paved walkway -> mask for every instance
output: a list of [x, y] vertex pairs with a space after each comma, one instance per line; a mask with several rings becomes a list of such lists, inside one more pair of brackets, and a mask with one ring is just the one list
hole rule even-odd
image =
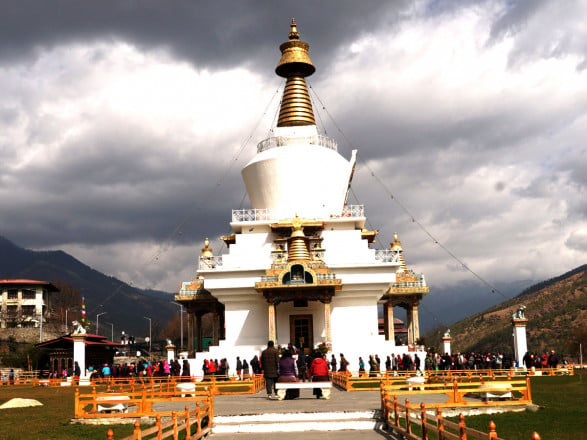
[[264, 390], [256, 394], [238, 395], [219, 395], [214, 398], [216, 416], [229, 416], [270, 413], [329, 412], [342, 412], [380, 410], [380, 391], [347, 392], [338, 390], [333, 386], [330, 400], [316, 399], [312, 394], [312, 389], [300, 389], [300, 398], [292, 400], [269, 400]]
[[[210, 437], [215, 440], [230, 439], [242, 440], [271, 439], [279, 436], [280, 440], [293, 440], [303, 436], [304, 440], [347, 439], [360, 437], [367, 439], [397, 439], [393, 435], [383, 430], [380, 418], [380, 391], [368, 391], [346, 392], [333, 388], [330, 400], [315, 399], [310, 389], [300, 389], [300, 398], [293, 400], [269, 400], [264, 390], [254, 395], [222, 395], [214, 397], [215, 419], [215, 427]], [[446, 401], [447, 396], [442, 394], [412, 396], [411, 403], [437, 403]], [[402, 403], [406, 396], [398, 396]]]
[[[254, 395], [221, 395], [215, 397], [215, 423], [218, 428], [212, 435], [212, 439], [264, 440], [278, 437], [283, 440], [298, 439], [303, 436], [304, 440], [347, 439], [354, 439], [359, 436], [366, 439], [396, 439], [391, 434], [383, 430], [380, 418], [380, 391], [346, 392], [333, 388], [330, 400], [316, 399], [312, 394], [312, 390], [300, 390], [300, 398], [292, 400], [269, 400], [264, 390]], [[284, 430], [298, 430], [293, 432], [234, 432], [222, 433], [224, 429], [238, 428], [239, 424], [242, 429], [271, 429], [267, 425], [272, 425]], [[324, 425], [338, 425], [332, 430], [324, 430]], [[439, 396], [429, 396], [436, 401]]]

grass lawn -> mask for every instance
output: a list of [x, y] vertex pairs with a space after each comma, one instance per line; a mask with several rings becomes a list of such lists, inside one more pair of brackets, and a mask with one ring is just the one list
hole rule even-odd
[[571, 376], [535, 377], [531, 379], [532, 401], [541, 408], [536, 412], [508, 413], [466, 417], [466, 425], [487, 433], [489, 421], [493, 420], [496, 424], [499, 437], [510, 440], [529, 440], [533, 432], [540, 434], [542, 440], [566, 440], [587, 438], [587, 429], [585, 423], [587, 419], [587, 372], [581, 372]]
[[[537, 377], [532, 379], [533, 402], [541, 407], [537, 412], [511, 413], [466, 417], [467, 425], [486, 432], [490, 419], [496, 423], [498, 436], [510, 440], [529, 440], [531, 435], [535, 431], [541, 435], [542, 440], [556, 439], [561, 440], [585, 438], [587, 414], [587, 372], [573, 376]], [[90, 439], [105, 440], [108, 426], [100, 425], [73, 425], [69, 423], [73, 416], [74, 388], [67, 387], [57, 388], [16, 386], [12, 387], [0, 387], [0, 404], [16, 397], [36, 399], [44, 405], [36, 407], [0, 410], [1, 440], [52, 440]], [[113, 425], [115, 438], [119, 439], [132, 434], [133, 425]]]
[[[0, 387], [0, 404], [14, 398], [28, 398], [38, 400], [44, 406], [0, 410], [0, 424], [1, 428], [0, 439], [5, 440], [41, 440], [58, 439], [65, 440], [94, 439], [105, 440], [107, 431], [110, 427], [103, 425], [89, 425], [69, 424], [74, 415], [74, 399], [75, 387], [44, 387], [18, 386], [6, 387]], [[116, 434], [115, 438], [122, 438], [132, 434], [133, 425], [115, 425], [111, 427]]]

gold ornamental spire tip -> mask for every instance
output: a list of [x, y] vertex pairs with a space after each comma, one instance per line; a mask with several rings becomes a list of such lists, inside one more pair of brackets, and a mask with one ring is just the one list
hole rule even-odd
[[201, 256], [206, 258], [210, 258], [214, 256], [213, 253], [212, 249], [209, 246], [209, 239], [206, 237], [204, 241], [204, 248], [202, 248], [201, 255]]
[[292, 40], [299, 40], [300, 37], [298, 32], [297, 29], [295, 18], [292, 18], [290, 28], [289, 39]]
[[281, 58], [275, 70], [277, 75], [287, 79], [281, 103], [277, 127], [294, 126], [315, 125], [315, 119], [312, 106], [305, 79], [305, 77], [312, 75], [316, 70], [309, 56], [309, 44], [300, 40], [295, 19], [292, 19], [290, 27], [289, 40], [280, 45], [280, 50], [282, 54]]

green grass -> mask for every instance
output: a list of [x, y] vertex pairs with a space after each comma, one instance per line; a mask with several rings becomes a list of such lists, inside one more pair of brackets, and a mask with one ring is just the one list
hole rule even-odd
[[[467, 426], [486, 432], [490, 419], [496, 423], [498, 436], [510, 440], [528, 440], [534, 431], [538, 432], [543, 440], [567, 440], [584, 438], [587, 415], [587, 372], [573, 376], [537, 377], [532, 379], [533, 402], [541, 407], [537, 412], [509, 413], [466, 417]], [[13, 387], [0, 387], [0, 404], [16, 397], [36, 399], [44, 405], [36, 407], [0, 410], [1, 440], [7, 440], [53, 440], [91, 439], [105, 440], [108, 426], [79, 425], [69, 423], [73, 417], [74, 389], [69, 387], [55, 388], [17, 386]], [[132, 434], [132, 425], [113, 425], [116, 440]]]
[[[26, 398], [38, 400], [44, 406], [0, 410], [0, 424], [1, 428], [0, 439], [5, 440], [47, 440], [56, 439], [65, 440], [94, 439], [105, 440], [107, 431], [110, 427], [103, 425], [89, 425], [69, 424], [74, 415], [74, 398], [75, 388], [67, 387], [58, 388], [52, 387], [13, 386], [13, 387], [0, 387], [0, 404], [14, 398]], [[133, 425], [112, 425], [115, 437], [119, 439], [132, 434]]]
[[536, 412], [525, 411], [520, 413], [508, 413], [466, 417], [466, 425], [487, 433], [489, 421], [493, 420], [497, 426], [496, 430], [500, 438], [511, 440], [529, 440], [533, 432], [540, 434], [542, 440], [567, 440], [585, 438], [587, 414], [587, 373], [578, 373], [572, 376], [536, 377], [531, 379], [532, 400], [534, 404], [539, 405], [540, 409]]

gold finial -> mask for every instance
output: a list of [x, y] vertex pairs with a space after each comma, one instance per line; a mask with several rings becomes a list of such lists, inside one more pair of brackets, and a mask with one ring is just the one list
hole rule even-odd
[[292, 18], [290, 28], [289, 39], [292, 40], [299, 40], [300, 37], [298, 32], [295, 20], [295, 18]]
[[397, 232], [394, 232], [394, 241], [395, 242], [391, 243], [391, 250], [394, 251], [403, 251], [403, 249], [400, 241], [399, 241]]
[[315, 68], [308, 54], [309, 48], [309, 44], [300, 40], [299, 34], [297, 30], [295, 19], [292, 19], [290, 32], [288, 41], [280, 45], [280, 49], [282, 56], [275, 70], [276, 74], [287, 79], [282, 100], [277, 126], [279, 127], [292, 126], [315, 125], [315, 119], [312, 106], [305, 79], [306, 76], [310, 76], [315, 72]]
[[307, 238], [304, 233], [302, 223], [302, 221], [296, 216], [292, 222], [292, 232], [290, 237], [288, 241], [288, 261], [299, 260], [310, 260], [310, 255], [308, 249], [307, 242]]
[[213, 253], [212, 249], [209, 246], [209, 240], [206, 236], [204, 243], [204, 248], [202, 248], [201, 256], [206, 258], [210, 258], [214, 256]]
[[394, 232], [394, 242], [391, 243], [391, 251], [394, 251], [399, 253], [400, 270], [404, 271], [407, 270], [407, 266], [404, 259], [403, 254], [403, 249], [400, 241], [399, 241], [397, 232]]

